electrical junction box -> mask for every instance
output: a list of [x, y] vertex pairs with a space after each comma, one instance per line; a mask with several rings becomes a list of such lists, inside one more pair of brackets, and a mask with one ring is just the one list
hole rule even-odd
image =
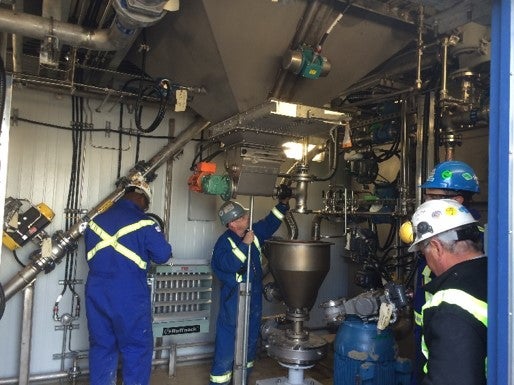
[[153, 315], [153, 337], [176, 336], [208, 332], [210, 319], [212, 299], [212, 273], [209, 262], [205, 260], [192, 260], [184, 259], [178, 260], [174, 258], [173, 265], [156, 265], [152, 267], [148, 277], [148, 282], [151, 288], [151, 292]]

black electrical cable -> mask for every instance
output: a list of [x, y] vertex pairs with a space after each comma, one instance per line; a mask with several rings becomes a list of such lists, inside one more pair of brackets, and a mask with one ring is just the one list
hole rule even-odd
[[[135, 108], [135, 123], [138, 130], [144, 133], [148, 133], [152, 132], [157, 128], [164, 118], [166, 107], [171, 95], [171, 85], [169, 81], [165, 79], [162, 80], [149, 85], [150, 86], [143, 87], [143, 82], [148, 77], [145, 71], [146, 65], [147, 42], [146, 39], [146, 31], [144, 28], [141, 33], [142, 39], [141, 48], [142, 46], [142, 56], [141, 71], [138, 95]], [[148, 96], [155, 93], [160, 99], [158, 114], [148, 128], [143, 128], [141, 124], [142, 108], [141, 102], [144, 96]]]
[[12, 251], [14, 258], [18, 264], [24, 268], [27, 266], [23, 263], [22, 263], [17, 254], [15, 250]]
[[164, 222], [157, 214], [151, 213], [146, 213], [146, 215], [156, 222], [159, 226], [160, 228], [163, 232], [165, 231], [164, 226]]
[[2, 286], [0, 282], [0, 319], [2, 318], [5, 308], [6, 303], [5, 294]]
[[119, 180], [121, 176], [122, 152], [122, 140], [123, 136], [122, 132], [123, 122], [123, 114], [124, 110], [123, 106], [123, 102], [120, 102], [119, 121], [119, 125], [118, 150], [118, 154], [117, 175], [117, 180]]
[[210, 141], [207, 145], [203, 145], [204, 141], [201, 137], [200, 142], [201, 145], [199, 150], [195, 155], [191, 164], [191, 166], [190, 170], [192, 171], [194, 170], [197, 163], [203, 161], [203, 152], [205, 151], [214, 145], [218, 145], [221, 143], [218, 141]]
[[2, 125], [4, 114], [5, 103], [6, 97], [6, 76], [4, 64], [3, 60], [0, 55], [0, 116], [0, 134], [1, 136], [2, 129]]
[[[168, 136], [146, 135], [138, 133], [133, 133], [122, 130], [102, 129], [96, 129], [92, 128], [92, 129], [83, 128], [82, 131], [85, 132], [95, 132], [120, 133], [124, 135], [137, 137], [138, 135], [142, 138], [157, 139], [163, 139], [172, 140], [176, 138], [172, 136]], [[20, 121], [43, 126], [45, 127], [60, 129], [72, 132], [73, 128], [46, 123], [18, 117], [16, 121]], [[198, 139], [193, 139], [193, 141], [198, 141]]]

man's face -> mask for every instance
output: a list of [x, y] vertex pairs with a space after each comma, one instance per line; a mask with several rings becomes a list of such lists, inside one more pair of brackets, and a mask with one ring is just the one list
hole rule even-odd
[[460, 203], [461, 204], [463, 203], [464, 199], [461, 195], [456, 194], [452, 191], [443, 189], [425, 189], [424, 192], [424, 200], [426, 201], [438, 199], [452, 199]]
[[245, 231], [249, 226], [249, 214], [246, 214], [241, 217], [237, 219], [236, 219], [229, 223], [229, 228], [236, 233], [240, 233]]

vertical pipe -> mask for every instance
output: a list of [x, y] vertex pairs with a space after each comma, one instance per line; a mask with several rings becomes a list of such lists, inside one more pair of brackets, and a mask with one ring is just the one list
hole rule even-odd
[[442, 41], [442, 63], [441, 86], [440, 97], [441, 101], [442, 101], [446, 99], [448, 94], [447, 87], [447, 58], [448, 52], [449, 38], [448, 37], [444, 37]]
[[30, 363], [30, 356], [32, 332], [33, 310], [34, 288], [34, 282], [24, 288], [23, 297], [23, 307], [22, 328], [21, 332], [20, 355], [19, 381], [19, 385], [29, 385]]
[[409, 164], [408, 149], [408, 140], [407, 111], [407, 101], [405, 98], [402, 100], [401, 111], [401, 131], [400, 135], [401, 147], [401, 158], [400, 187], [400, 202], [401, 206], [400, 208], [402, 217], [403, 216], [407, 215], [407, 204], [409, 180], [408, 175]]
[[[247, 381], [248, 344], [250, 303], [251, 285], [250, 279], [251, 263], [251, 255], [252, 243], [249, 246], [246, 264], [246, 282], [239, 283], [238, 311], [236, 329], [235, 353], [234, 358], [234, 376], [233, 381], [235, 385], [246, 385]], [[249, 211], [250, 217], [249, 226], [251, 231], [253, 221], [254, 197], [250, 195], [250, 207]]]
[[418, 27], [417, 50], [417, 75], [415, 83], [415, 89], [420, 90], [422, 86], [421, 73], [422, 62], [423, 48], [423, 32], [424, 10], [423, 5], [420, 5], [419, 8]]

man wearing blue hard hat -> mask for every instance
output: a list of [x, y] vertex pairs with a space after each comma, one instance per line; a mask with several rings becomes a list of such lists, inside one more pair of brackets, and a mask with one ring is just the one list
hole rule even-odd
[[[420, 188], [423, 189], [425, 202], [436, 199], [451, 199], [456, 201], [466, 207], [475, 219], [479, 220], [480, 216], [479, 212], [470, 208], [473, 196], [479, 192], [479, 183], [475, 171], [467, 164], [463, 162], [450, 160], [442, 162], [436, 165]], [[421, 313], [423, 305], [430, 299], [430, 294], [425, 292], [424, 286], [432, 280], [433, 275], [425, 259], [421, 255], [418, 260], [413, 305], [415, 325], [414, 330], [415, 343], [414, 344], [416, 359], [418, 363], [423, 361], [421, 345], [422, 327], [422, 318]], [[420, 378], [423, 374], [419, 369], [414, 375], [411, 385], [420, 384]]]

